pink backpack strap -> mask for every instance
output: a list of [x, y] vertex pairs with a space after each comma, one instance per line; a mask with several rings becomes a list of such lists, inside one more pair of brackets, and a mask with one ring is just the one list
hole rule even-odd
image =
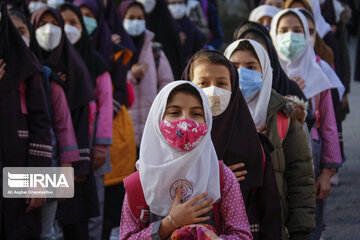
[[290, 124], [290, 118], [285, 115], [282, 111], [278, 111], [277, 114], [277, 127], [279, 136], [282, 142], [284, 140], [287, 134]]
[[[222, 220], [221, 209], [221, 198], [220, 200], [216, 202], [213, 206], [213, 212], [216, 228], [218, 236], [224, 233], [223, 218]], [[220, 191], [222, 192], [225, 183], [224, 176], [224, 165], [222, 161], [219, 161], [220, 182]]]
[[148, 222], [150, 218], [150, 214], [149, 207], [146, 203], [141, 183], [139, 173], [139, 171], [137, 171], [132, 174], [124, 179], [124, 184], [126, 191], [128, 199], [129, 206], [132, 213], [135, 218], [139, 219], [139, 220], [141, 227], [146, 228]]

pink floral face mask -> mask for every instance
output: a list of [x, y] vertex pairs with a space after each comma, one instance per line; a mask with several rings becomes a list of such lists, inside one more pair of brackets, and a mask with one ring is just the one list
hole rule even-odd
[[198, 145], [201, 140], [206, 134], [208, 130], [205, 123], [201, 124], [198, 123], [189, 119], [183, 119], [179, 120], [175, 120], [170, 122], [166, 120], [163, 120], [160, 125], [160, 130], [168, 143], [173, 147], [179, 150], [183, 151], [187, 151], [193, 149], [197, 145]]

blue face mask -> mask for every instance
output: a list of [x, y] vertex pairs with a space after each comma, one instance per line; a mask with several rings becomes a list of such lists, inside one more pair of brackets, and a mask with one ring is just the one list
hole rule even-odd
[[87, 31], [89, 35], [91, 35], [97, 27], [97, 21], [95, 19], [85, 16], [83, 16], [84, 23]]
[[262, 76], [259, 72], [242, 67], [238, 69], [240, 89], [245, 99], [246, 100], [250, 99], [255, 94], [262, 88], [263, 84]]

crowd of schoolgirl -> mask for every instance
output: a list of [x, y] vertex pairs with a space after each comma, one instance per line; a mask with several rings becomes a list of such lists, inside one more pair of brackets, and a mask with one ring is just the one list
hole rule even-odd
[[[28, 0], [24, 1], [8, 0], [0, 3], [0, 167], [74, 167], [74, 198], [58, 199], [18, 199], [0, 198], [0, 239], [153, 239], [268, 239], [275, 240], [320, 239], [326, 224], [326, 199], [330, 196], [331, 185], [339, 182], [337, 173], [345, 159], [342, 137], [342, 121], [348, 112], [349, 74], [348, 50], [343, 48], [347, 8], [337, 1], [299, 0], [264, 0], [250, 13], [249, 20], [242, 23], [235, 29], [233, 41], [222, 54], [223, 36], [216, 1], [210, 0], [111, 0]], [[329, 25], [320, 12], [334, 11], [337, 27]]]

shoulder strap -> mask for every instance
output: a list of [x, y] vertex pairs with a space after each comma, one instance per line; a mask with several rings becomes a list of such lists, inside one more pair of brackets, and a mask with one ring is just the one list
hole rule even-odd
[[135, 218], [139, 219], [141, 227], [145, 228], [147, 225], [150, 215], [149, 207], [146, 203], [140, 180], [139, 171], [136, 171], [136, 172], [132, 174], [124, 179], [124, 184], [126, 191], [128, 199], [129, 206], [132, 213]]
[[[216, 202], [213, 206], [213, 211], [214, 219], [216, 227], [217, 233], [219, 235], [223, 234], [224, 230], [223, 221], [221, 211], [221, 198], [220, 200]], [[220, 191], [222, 192], [225, 183], [224, 174], [224, 165], [222, 161], [219, 161], [220, 182]]]
[[280, 138], [282, 142], [285, 138], [287, 134], [290, 124], [290, 118], [285, 115], [282, 111], [278, 111], [277, 114], [277, 125], [278, 133], [280, 137]]
[[162, 47], [160, 43], [156, 42], [152, 42], [152, 50], [155, 63], [156, 67], [156, 69], [158, 69], [160, 62], [161, 53]]

